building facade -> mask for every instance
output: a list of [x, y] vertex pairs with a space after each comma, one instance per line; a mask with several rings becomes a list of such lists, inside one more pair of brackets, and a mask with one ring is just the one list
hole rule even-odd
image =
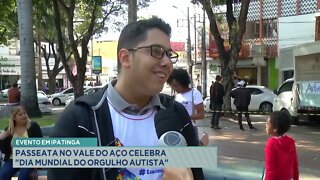
[[[293, 72], [293, 59], [288, 56], [286, 48], [304, 43], [314, 42], [315, 40], [319, 40], [320, 36], [319, 17], [316, 15], [320, 8], [320, 0], [251, 0], [248, 12], [246, 30], [243, 43], [238, 62], [235, 74], [242, 79], [246, 79], [249, 83], [263, 85], [275, 90], [281, 82], [288, 77], [292, 76]], [[213, 38], [211, 37], [209, 48], [209, 54], [213, 59], [212, 64], [219, 66], [218, 52]], [[239, 16], [241, 6], [241, 2], [234, 4], [234, 12], [235, 18]], [[220, 31], [225, 40], [225, 47], [228, 48], [228, 31], [223, 31], [223, 24]], [[225, 19], [224, 14], [222, 14], [224, 20]]]
[[278, 40], [279, 48], [279, 55], [276, 61], [276, 66], [279, 71], [279, 84], [285, 80], [294, 76], [294, 63], [293, 59], [294, 53], [294, 49], [305, 49], [306, 52], [313, 46], [317, 48], [318, 43], [313, 43], [320, 40], [320, 0], [287, 0], [281, 2], [281, 10], [279, 13], [278, 23], [279, 25], [279, 36]]

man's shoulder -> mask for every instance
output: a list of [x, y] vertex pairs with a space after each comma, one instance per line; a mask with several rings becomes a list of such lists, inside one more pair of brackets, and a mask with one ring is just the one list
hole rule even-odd
[[159, 96], [161, 104], [165, 107], [167, 108], [168, 107], [174, 102], [174, 96], [172, 96], [165, 94], [161, 93], [157, 96]]

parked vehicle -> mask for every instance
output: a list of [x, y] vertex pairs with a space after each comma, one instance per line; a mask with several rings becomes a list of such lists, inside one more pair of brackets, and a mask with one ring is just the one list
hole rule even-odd
[[[69, 87], [71, 88], [68, 88], [60, 92], [50, 95], [48, 95], [50, 101], [53, 105], [58, 106], [62, 104], [66, 104], [65, 103], [68, 97], [73, 96], [74, 94], [73, 87]], [[90, 87], [86, 86], [85, 85], [84, 90], [85, 90]]]
[[[104, 87], [102, 86], [95, 86], [91, 87], [87, 87], [89, 88], [85, 90], [84, 93], [85, 94], [89, 94], [100, 90]], [[74, 100], [74, 95], [70, 96], [69, 96], [66, 101], [66, 103], [65, 101], [66, 106], [71, 102]]]
[[[269, 89], [263, 86], [255, 85], [248, 85], [246, 88], [250, 89], [251, 93], [251, 101], [249, 107], [249, 111], [258, 111], [268, 113], [272, 111], [273, 104], [273, 100], [275, 96], [272, 90]], [[204, 101], [205, 110], [206, 112], [210, 112], [211, 111], [209, 105], [210, 107], [210, 97], [207, 97]], [[234, 100], [235, 99], [231, 98], [231, 109], [235, 111], [237, 109], [236, 108], [233, 102]], [[232, 91], [235, 90], [234, 88]]]
[[10, 89], [3, 89], [1, 92], [1, 94], [3, 98], [7, 98], [8, 96], [8, 90]]
[[276, 97], [274, 100], [274, 110], [288, 112], [292, 117], [293, 123], [298, 123], [300, 116], [306, 116], [310, 120], [315, 119], [320, 120], [320, 65], [319, 61], [320, 51], [320, 42], [315, 42], [313, 43], [309, 43], [297, 46], [292, 48], [286, 51], [291, 50], [292, 55], [294, 64], [294, 74], [293, 78], [287, 80], [275, 91]]
[[38, 100], [39, 108], [43, 115], [44, 114], [52, 114], [51, 104], [46, 94], [42, 91], [37, 91], [37, 96]]

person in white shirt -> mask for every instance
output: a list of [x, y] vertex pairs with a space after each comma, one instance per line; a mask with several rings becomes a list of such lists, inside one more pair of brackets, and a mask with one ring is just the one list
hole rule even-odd
[[[203, 100], [201, 92], [196, 89], [191, 87], [190, 85], [191, 81], [190, 77], [187, 71], [183, 69], [179, 68], [181, 69], [173, 69], [173, 70], [167, 81], [167, 82], [171, 87], [171, 88], [178, 93], [175, 96], [175, 100], [179, 102], [185, 107], [189, 114], [194, 126], [196, 126], [196, 121], [204, 119], [205, 115]], [[201, 145], [207, 145], [208, 143], [208, 136], [205, 132], [199, 142], [203, 144]]]

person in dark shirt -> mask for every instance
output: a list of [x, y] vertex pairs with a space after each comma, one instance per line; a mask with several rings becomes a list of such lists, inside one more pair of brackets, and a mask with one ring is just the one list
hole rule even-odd
[[210, 102], [213, 112], [211, 120], [211, 128], [217, 129], [221, 129], [219, 126], [219, 120], [221, 113], [216, 111], [222, 111], [223, 97], [225, 94], [224, 88], [222, 84], [220, 83], [221, 79], [222, 79], [220, 75], [218, 75], [217, 74], [215, 83], [211, 86], [213, 88], [210, 88]]
[[8, 127], [5, 128], [0, 134], [0, 151], [5, 155], [3, 161], [4, 159], [4, 165], [0, 169], [0, 180], [11, 180], [14, 174], [19, 171], [18, 179], [25, 180], [29, 179], [32, 175], [33, 168], [13, 168], [13, 159], [12, 152], [13, 154], [12, 148], [13, 138], [30, 138], [37, 137], [39, 138], [43, 136], [40, 128], [37, 122], [30, 120], [25, 109], [21, 106], [17, 106], [12, 109], [11, 114], [9, 121]]
[[234, 105], [235, 105], [238, 112], [238, 122], [241, 130], [244, 130], [242, 123], [242, 113], [244, 112], [249, 128], [253, 130], [256, 130], [256, 128], [252, 125], [250, 117], [249, 118], [248, 107], [249, 106], [251, 99], [251, 94], [249, 90], [250, 89], [245, 88], [246, 86], [246, 82], [242, 80], [239, 82], [238, 83], [238, 88], [232, 91], [231, 91], [230, 95], [233, 99], [234, 97]]

